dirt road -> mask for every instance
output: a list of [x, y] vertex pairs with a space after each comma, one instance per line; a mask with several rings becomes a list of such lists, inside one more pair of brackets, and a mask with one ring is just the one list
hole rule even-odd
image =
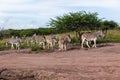
[[120, 80], [120, 43], [110, 43], [102, 45], [101, 45], [96, 48], [90, 49], [75, 49], [67, 51], [61, 52], [55, 51], [57, 52], [48, 53], [30, 54], [26, 54], [24, 53], [29, 53], [29, 49], [28, 51], [11, 51], [13, 50], [5, 51], [1, 51], [0, 54], [0, 80]]

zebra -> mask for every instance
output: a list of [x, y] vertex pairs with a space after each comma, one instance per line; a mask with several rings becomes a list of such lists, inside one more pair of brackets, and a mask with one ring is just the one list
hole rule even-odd
[[49, 36], [45, 36], [46, 41], [47, 45], [48, 50], [49, 49], [52, 48], [53, 49], [56, 45], [58, 42], [58, 37], [55, 35], [51, 35]]
[[89, 49], [90, 47], [88, 43], [90, 40], [90, 42], [93, 41], [94, 43], [92, 47], [95, 47], [96, 49], [96, 41], [98, 37], [104, 37], [105, 36], [104, 32], [100, 30], [101, 31], [91, 32], [87, 33], [87, 32], [82, 34], [81, 37], [82, 41], [81, 46], [82, 49], [83, 47], [83, 45], [86, 40], [86, 45], [87, 45]]
[[46, 41], [44, 34], [43, 36], [36, 36], [35, 39], [35, 43], [41, 46], [42, 47], [44, 48], [42, 49], [45, 49], [45, 45]]
[[57, 46], [58, 42], [58, 40], [59, 40], [57, 35], [51, 35], [52, 42], [53, 46]]
[[71, 42], [71, 37], [69, 33], [68, 35], [66, 35], [59, 37], [58, 46], [60, 51], [61, 49], [62, 51], [65, 50], [66, 52], [67, 48], [67, 44]]
[[27, 37], [27, 46], [29, 46], [33, 44], [35, 44], [35, 42], [36, 34], [33, 34], [32, 37]]
[[[16, 35], [16, 37], [12, 36], [11, 38], [6, 40], [6, 45], [7, 47], [9, 43], [11, 45], [11, 49], [18, 49], [19, 51], [20, 47], [20, 43], [24, 42], [25, 37], [24, 36], [20, 38], [19, 39]], [[16, 48], [14, 46], [15, 44]]]

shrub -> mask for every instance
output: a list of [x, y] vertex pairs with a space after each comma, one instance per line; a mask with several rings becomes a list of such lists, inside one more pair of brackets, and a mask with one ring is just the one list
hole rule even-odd
[[74, 37], [71, 38], [71, 43], [79, 43], [80, 41], [78, 38]]
[[0, 45], [0, 51], [7, 50], [10, 48], [8, 47], [7, 47], [4, 45]]
[[35, 46], [31, 46], [32, 51], [39, 51], [44, 50], [42, 46], [38, 45], [33, 45]]
[[27, 43], [21, 43], [20, 46], [21, 50], [22, 49], [28, 48]]

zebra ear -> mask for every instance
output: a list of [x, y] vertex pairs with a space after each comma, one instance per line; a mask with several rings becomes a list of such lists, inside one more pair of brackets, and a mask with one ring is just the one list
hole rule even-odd
[[107, 34], [107, 31], [106, 30], [102, 30], [103, 33], [106, 34]]

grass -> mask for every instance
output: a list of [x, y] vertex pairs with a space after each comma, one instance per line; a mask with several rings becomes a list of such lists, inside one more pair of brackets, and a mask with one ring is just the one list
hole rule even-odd
[[100, 38], [98, 39], [98, 43], [104, 43], [113, 42], [117, 43], [120, 42], [120, 30], [109, 30], [106, 35], [105, 38]]
[[39, 51], [43, 50], [43, 47], [39, 45], [36, 44], [36, 45], [31, 46], [31, 50], [34, 51]]
[[23, 49], [28, 48], [27, 41], [26, 39], [24, 42], [20, 44], [20, 48]]
[[5, 45], [5, 40], [1, 40], [0, 43], [0, 51], [6, 50], [9, 49], [9, 48], [10, 47]]
[[[106, 34], [105, 38], [98, 38], [97, 43], [107, 43], [112, 42], [119, 43], [120, 41], [120, 30], [116, 30], [118, 29], [114, 30], [108, 30], [107, 34]], [[27, 47], [27, 42], [26, 41], [23, 43], [21, 43], [20, 48], [22, 49], [27, 48], [31, 48], [33, 52], [34, 51], [41, 51], [44, 49], [42, 47], [38, 45], [34, 45], [29, 47], [28, 45]], [[79, 43], [80, 42], [78, 38], [76, 38], [76, 33], [74, 32], [70, 32], [71, 38], [72, 36], [71, 43]], [[5, 44], [5, 40], [0, 40], [0, 50], [6, 50], [11, 48], [9, 46], [8, 48]], [[56, 34], [59, 36], [67, 34], [70, 34], [68, 33], [64, 33], [60, 34]]]
[[[108, 30], [108, 31], [105, 37], [104, 38], [100, 37], [98, 38], [97, 43], [101, 43], [114, 42], [119, 43], [120, 41], [120, 30]], [[76, 36], [75, 32], [71, 32], [72, 36], [72, 37], [71, 41], [72, 39], [71, 43], [79, 43], [79, 41], [76, 37]]]

